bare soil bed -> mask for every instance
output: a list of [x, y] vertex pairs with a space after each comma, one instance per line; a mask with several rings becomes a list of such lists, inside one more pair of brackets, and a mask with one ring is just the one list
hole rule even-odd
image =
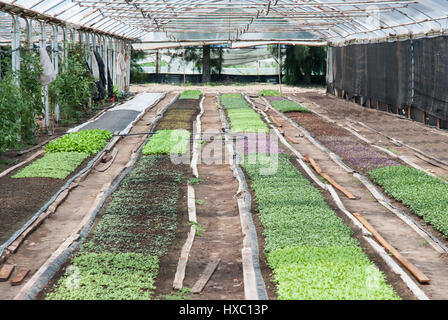
[[44, 205], [48, 202], [55, 193], [71, 178], [84, 168], [93, 157], [90, 157], [82, 162], [80, 166], [64, 180], [49, 178], [22, 178], [16, 179], [11, 178], [26, 165], [15, 170], [6, 176], [0, 179], [0, 203], [2, 204], [0, 208], [0, 243], [4, 242], [10, 237]]
[[364, 143], [352, 136], [346, 131], [322, 119], [318, 116], [312, 113], [290, 112], [287, 116], [309, 131], [313, 135], [324, 145], [329, 149], [339, 155], [345, 163], [355, 170], [364, 174], [371, 170], [386, 166], [399, 165], [403, 163], [397, 159], [393, 159], [388, 155], [378, 150], [375, 150], [370, 146]]
[[443, 130], [438, 130], [425, 125], [421, 123], [400, 118], [393, 114], [369, 108], [329, 95], [327, 96], [324, 92], [316, 90], [312, 90], [297, 94], [297, 98], [307, 100], [316, 103], [316, 111], [326, 115], [335, 120], [349, 118], [353, 120], [360, 121], [385, 134], [419, 149], [426, 153], [445, 161], [448, 161], [448, 145], [447, 132]]

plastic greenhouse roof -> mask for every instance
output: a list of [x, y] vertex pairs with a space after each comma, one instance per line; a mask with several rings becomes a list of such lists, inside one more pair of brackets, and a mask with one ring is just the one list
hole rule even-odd
[[0, 0], [0, 10], [23, 15], [37, 19], [123, 38], [143, 43], [147, 48], [168, 47], [178, 45], [189, 45], [209, 43], [228, 43], [236, 47], [257, 44], [280, 43], [323, 45], [327, 44], [340, 45], [355, 42], [373, 42], [433, 36], [447, 33], [448, 23], [448, 0], [375, 0], [194, 0], [14, 0], [4, 1]]

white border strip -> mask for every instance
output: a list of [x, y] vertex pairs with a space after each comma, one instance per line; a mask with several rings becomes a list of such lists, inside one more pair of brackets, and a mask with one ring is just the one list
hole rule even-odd
[[193, 152], [191, 164], [191, 168], [193, 172], [193, 175], [197, 178], [199, 178], [198, 168], [197, 168], [200, 151], [201, 144], [199, 142], [201, 135], [202, 131], [201, 126], [201, 118], [204, 112], [204, 109], [203, 104], [205, 99], [205, 95], [204, 94], [200, 102], [200, 113], [197, 115], [196, 120], [196, 127], [195, 131], [196, 131], [193, 136], [194, 137], [193, 142]]

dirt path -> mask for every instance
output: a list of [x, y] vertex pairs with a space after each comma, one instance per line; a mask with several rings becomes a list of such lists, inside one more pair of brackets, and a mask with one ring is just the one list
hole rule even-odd
[[[448, 133], [425, 125], [421, 123], [400, 118], [392, 114], [374, 109], [370, 109], [348, 101], [328, 95], [319, 91], [311, 92], [307, 92], [298, 93], [287, 95], [293, 100], [300, 102], [310, 109], [322, 115], [327, 117], [343, 127], [350, 128], [377, 145], [392, 151], [398, 155], [404, 156], [419, 166], [438, 176], [444, 177], [448, 177], [448, 166], [435, 163], [429, 159], [423, 160], [420, 155], [406, 145], [413, 147], [432, 157], [434, 157], [448, 163]], [[385, 135], [398, 140], [398, 143], [387, 138]], [[400, 146], [399, 142], [406, 144]]]
[[[15, 265], [18, 267], [22, 267], [32, 270], [26, 280], [19, 286], [11, 286], [9, 282], [0, 282], [0, 300], [5, 300], [13, 299], [19, 292], [26, 283], [40, 267], [66, 239], [80, 223], [86, 214], [91, 208], [97, 196], [104, 185], [112, 181], [116, 176], [120, 174], [124, 167], [128, 162], [132, 154], [145, 139], [146, 135], [135, 135], [122, 138], [115, 147], [118, 151], [116, 159], [107, 171], [103, 172], [93, 170], [79, 186], [72, 190], [66, 199], [50, 217], [35, 231], [31, 234], [19, 248], [17, 252], [9, 257], [7, 262]], [[149, 125], [157, 115], [160, 110], [173, 100], [175, 93], [168, 93], [165, 98], [152, 108], [135, 124], [130, 133], [149, 132]]]
[[[205, 287], [201, 294], [191, 295], [192, 300], [237, 300], [244, 299], [244, 289], [241, 253], [243, 235], [242, 233], [237, 201], [235, 196], [238, 190], [238, 185], [226, 160], [224, 152], [221, 154], [207, 153], [197, 167], [201, 182], [194, 185], [196, 202], [197, 223], [204, 229], [195, 237], [188, 261], [184, 283], [184, 287], [192, 288], [207, 265], [213, 257], [220, 257], [220, 263]], [[214, 132], [217, 136], [221, 129], [221, 122], [214, 96], [206, 96], [204, 103], [204, 113], [201, 118], [202, 126], [202, 132]], [[207, 135], [204, 139], [210, 140], [202, 149], [208, 151], [211, 147], [210, 137], [214, 135]], [[220, 149], [220, 145], [215, 145]]]
[[[294, 138], [299, 144], [291, 144], [303, 155], [307, 154], [316, 161], [321, 169], [351, 193], [357, 197], [357, 200], [350, 200], [341, 193], [339, 195], [346, 209], [353, 213], [358, 212], [362, 214], [390, 244], [394, 247], [405, 257], [414, 264], [431, 279], [431, 284], [418, 286], [432, 299], [448, 299], [448, 258], [441, 255], [420, 236], [406, 224], [376, 201], [370, 193], [360, 182], [334, 162], [327, 153], [318, 148], [309, 141], [297, 128], [293, 126], [276, 112], [270, 109], [267, 113], [271, 116], [274, 116], [281, 125], [286, 135]], [[253, 99], [259, 106], [265, 106], [261, 98]], [[402, 283], [395, 282], [391, 284], [396, 288], [402, 286]]]

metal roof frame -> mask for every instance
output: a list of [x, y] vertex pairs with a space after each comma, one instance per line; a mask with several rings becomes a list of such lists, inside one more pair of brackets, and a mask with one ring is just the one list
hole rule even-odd
[[447, 34], [448, 26], [448, 0], [442, 0], [202, 0], [14, 0], [0, 0], [0, 10], [52, 23], [71, 26], [76, 29], [110, 36], [135, 42], [149, 43], [152, 47], [223, 42], [236, 46], [253, 42], [307, 43], [311, 45], [320, 45], [324, 44], [341, 45], [357, 42], [375, 42]]

